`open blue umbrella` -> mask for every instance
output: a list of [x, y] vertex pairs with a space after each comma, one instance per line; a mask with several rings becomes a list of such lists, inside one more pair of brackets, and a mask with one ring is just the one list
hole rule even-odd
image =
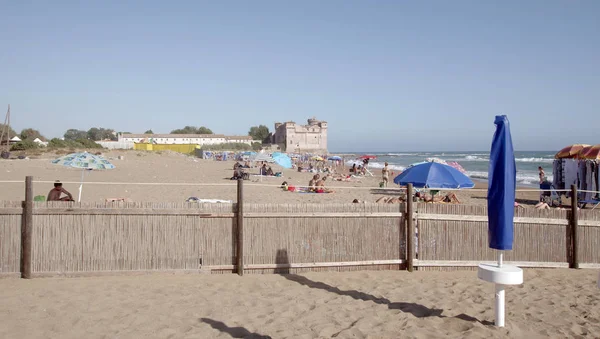
[[488, 237], [489, 247], [499, 251], [498, 265], [480, 264], [478, 270], [478, 278], [495, 284], [495, 326], [504, 327], [505, 285], [517, 285], [523, 283], [523, 272], [519, 267], [508, 265], [503, 265], [502, 250], [511, 250], [513, 246], [514, 224], [513, 225], [516, 182], [516, 166], [508, 118], [504, 115], [495, 117], [496, 130], [493, 139], [490, 154], [488, 192]]
[[328, 158], [328, 160], [335, 161], [340, 161], [343, 159], [339, 156], [332, 156]]
[[408, 168], [394, 178], [394, 183], [401, 185], [412, 183], [414, 187], [421, 188], [473, 188], [474, 184], [470, 178], [453, 167], [439, 163], [433, 162], [425, 162], [427, 163], [417, 164]]
[[281, 153], [275, 154], [275, 152], [272, 156], [272, 157], [275, 163], [276, 163], [282, 167], [287, 169], [291, 169], [292, 167], [292, 161], [290, 157], [288, 155]]

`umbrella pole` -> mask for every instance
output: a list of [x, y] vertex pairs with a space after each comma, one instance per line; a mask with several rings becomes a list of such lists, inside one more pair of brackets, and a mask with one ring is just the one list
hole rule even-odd
[[83, 183], [84, 177], [85, 169], [82, 169], [82, 173], [81, 178], [79, 189], [78, 202], [81, 202], [82, 190]]
[[[495, 325], [499, 327], [505, 327], [505, 285], [496, 283], [495, 286]], [[503, 252], [499, 250], [498, 259], [498, 266], [500, 269], [503, 265]]]

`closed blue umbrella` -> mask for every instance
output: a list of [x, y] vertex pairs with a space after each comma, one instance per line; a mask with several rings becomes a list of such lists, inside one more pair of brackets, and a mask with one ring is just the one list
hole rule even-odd
[[496, 131], [493, 138], [490, 154], [488, 194], [488, 237], [489, 247], [498, 250], [498, 265], [480, 264], [478, 270], [478, 278], [495, 284], [495, 326], [504, 327], [505, 303], [505, 286], [523, 284], [523, 271], [519, 267], [503, 264], [502, 250], [511, 250], [513, 246], [513, 226], [516, 179], [516, 166], [508, 118], [504, 116], [495, 116]]
[[427, 163], [417, 164], [408, 168], [400, 174], [394, 178], [394, 183], [401, 185], [412, 183], [414, 187], [421, 188], [473, 188], [474, 184], [470, 178], [453, 167], [439, 163], [433, 162], [425, 162]]
[[511, 250], [513, 245], [513, 228], [514, 208], [516, 184], [516, 168], [512, 140], [510, 132], [509, 122], [506, 116], [496, 116], [495, 120], [496, 130], [493, 138], [490, 155], [488, 191], [488, 233], [489, 247], [498, 250]]

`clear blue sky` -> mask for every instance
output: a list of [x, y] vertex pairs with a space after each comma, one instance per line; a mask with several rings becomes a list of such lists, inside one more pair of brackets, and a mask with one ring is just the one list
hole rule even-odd
[[600, 1], [379, 1], [107, 1], [88, 1], [0, 1], [0, 114], [10, 102], [14, 129], [33, 127], [50, 137], [61, 136], [67, 128], [103, 127], [134, 132], [165, 132], [188, 125], [205, 125], [217, 133], [246, 135], [250, 126], [288, 120], [304, 123], [310, 115], [330, 122], [330, 151], [416, 151], [489, 150], [496, 113], [509, 115], [516, 150], [554, 150], [574, 142], [600, 143]]

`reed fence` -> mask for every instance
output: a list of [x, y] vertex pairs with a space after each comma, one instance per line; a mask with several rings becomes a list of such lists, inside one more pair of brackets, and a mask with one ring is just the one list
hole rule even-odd
[[[296, 273], [301, 271], [416, 268], [420, 270], [470, 268], [495, 258], [487, 243], [487, 208], [480, 206], [422, 203], [378, 204], [244, 204], [241, 181], [237, 204], [160, 203], [136, 203], [120, 202], [98, 203], [48, 202], [0, 202], [0, 276], [22, 276], [26, 278], [61, 275], [134, 274], [151, 272], [214, 273]], [[517, 209], [515, 217], [515, 249], [506, 252], [506, 261], [524, 267], [600, 267], [600, 211], [579, 210], [575, 219], [571, 210], [556, 210]]]

